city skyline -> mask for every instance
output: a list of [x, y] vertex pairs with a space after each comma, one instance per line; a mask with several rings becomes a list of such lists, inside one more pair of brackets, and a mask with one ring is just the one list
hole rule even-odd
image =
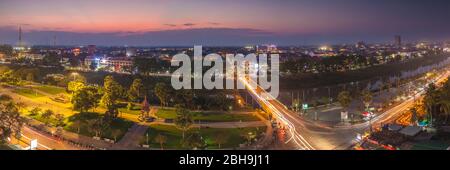
[[405, 42], [418, 41], [447, 41], [450, 37], [450, 24], [445, 20], [450, 16], [447, 11], [450, 3], [445, 1], [422, 2], [414, 1], [360, 1], [346, 0], [337, 2], [324, 0], [316, 1], [284, 1], [280, 3], [273, 1], [146, 1], [135, 0], [125, 3], [119, 0], [105, 2], [101, 0], [93, 1], [55, 1], [49, 0], [36, 4], [27, 0], [15, 1], [5, 0], [0, 3], [0, 43], [18, 44], [18, 26], [23, 28], [23, 40], [28, 45], [53, 45], [55, 36], [58, 45], [83, 45], [87, 44], [108, 45], [153, 46], [186, 46], [199, 45], [222, 46], [236, 46], [250, 44], [305, 45], [318, 44], [354, 43], [363, 40], [369, 42], [393, 42], [393, 35], [401, 35]]
[[[210, 167], [244, 165], [253, 167], [291, 163], [302, 168], [301, 157], [269, 154], [274, 150], [450, 150], [450, 21], [450, 1], [398, 0], [282, 0], [76, 0], [0, 0], [0, 150], [138, 150], [152, 153], [157, 150], [176, 150], [181, 153], [190, 150], [216, 150], [220, 154], [207, 156], [211, 152], [171, 154], [165, 163], [150, 156], [146, 160], [120, 161], [181, 166]], [[379, 159], [368, 158], [365, 164], [378, 163]], [[254, 154], [245, 150], [265, 150]], [[291, 162], [281, 157], [298, 158]], [[222, 149], [232, 151], [221, 156]], [[355, 155], [337, 157], [353, 159]]]

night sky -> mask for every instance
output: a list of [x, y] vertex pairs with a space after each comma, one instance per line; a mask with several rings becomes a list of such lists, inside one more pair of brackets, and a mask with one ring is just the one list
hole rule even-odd
[[439, 41], [450, 40], [450, 1], [446, 0], [170, 0], [40, 0], [0, 0], [0, 43], [17, 44], [18, 40], [18, 24], [24, 31], [24, 41], [30, 45], [44, 45], [53, 44], [54, 35], [58, 45], [85, 45], [89, 44], [104, 45], [161, 46], [190, 46], [194, 45], [227, 46], [237, 46], [249, 44], [262, 44], [295, 45], [318, 44], [354, 43], [362, 40], [368, 42], [392, 42], [394, 35], [401, 35], [405, 41]]

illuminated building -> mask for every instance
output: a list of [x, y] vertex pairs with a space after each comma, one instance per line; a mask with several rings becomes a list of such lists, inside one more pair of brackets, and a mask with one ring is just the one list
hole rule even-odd
[[136, 49], [132, 48], [127, 48], [126, 51], [126, 56], [129, 57], [137, 55], [136, 54]]
[[108, 71], [115, 72], [128, 72], [128, 70], [126, 70], [131, 68], [133, 64], [133, 59], [128, 57], [89, 57], [85, 58], [84, 63], [85, 67], [90, 67], [91, 64], [94, 64], [96, 69], [104, 68]]
[[72, 48], [72, 53], [76, 56], [78, 56], [81, 52], [80, 48], [74, 48], [73, 50]]

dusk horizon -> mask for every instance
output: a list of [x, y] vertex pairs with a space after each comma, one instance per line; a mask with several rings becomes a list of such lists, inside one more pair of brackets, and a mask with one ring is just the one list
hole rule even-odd
[[[354, 43], [361, 41], [372, 43], [386, 43], [393, 42], [393, 36], [401, 35], [405, 42], [432, 41], [450, 41], [450, 23], [446, 22], [450, 15], [447, 11], [450, 6], [450, 2], [446, 1], [421, 2], [415, 1], [362, 1], [346, 0], [337, 2], [324, 0], [316, 1], [285, 1], [278, 3], [271, 1], [261, 1], [257, 3], [253, 1], [226, 2], [220, 1], [181, 1], [177, 3], [164, 1], [135, 1], [124, 3], [120, 0], [110, 1], [80, 1], [76, 2], [47, 0], [37, 5], [26, 6], [28, 0], [18, 1], [2, 0], [0, 4], [0, 44], [18, 44], [18, 30], [20, 26], [23, 32], [23, 43], [29, 45], [53, 45], [55, 41], [59, 45], [86, 45], [91, 44], [107, 46], [191, 46], [195, 45], [216, 46], [239, 46], [251, 44], [275, 44], [283, 46], [294, 45], [312, 45]], [[433, 13], [422, 9], [433, 8]]]

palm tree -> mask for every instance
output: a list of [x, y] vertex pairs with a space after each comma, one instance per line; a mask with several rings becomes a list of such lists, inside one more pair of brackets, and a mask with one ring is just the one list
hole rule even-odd
[[44, 113], [41, 114], [41, 118], [43, 118], [45, 122], [45, 123], [47, 126], [50, 122], [50, 120], [54, 113], [52, 110], [47, 109]]
[[166, 136], [159, 134], [155, 137], [154, 141], [155, 139], [155, 142], [159, 143], [161, 148], [162, 151], [163, 149], [163, 144], [166, 142], [167, 138]]
[[447, 123], [449, 114], [450, 114], [450, 99], [442, 99], [438, 102], [440, 111], [442, 112], [445, 117], [444, 123]]
[[373, 97], [371, 92], [368, 90], [363, 90], [361, 93], [361, 98], [365, 106], [367, 111], [368, 111], [368, 109], [370, 105], [372, 102]]
[[155, 87], [154, 91], [156, 96], [158, 97], [160, 101], [161, 107], [167, 106], [168, 102], [169, 94], [170, 93], [169, 89], [166, 84], [162, 83], [157, 83], [155, 86]]
[[299, 111], [300, 106], [301, 102], [301, 100], [299, 99], [294, 99], [292, 102], [292, 107], [294, 110], [295, 111]]
[[426, 111], [429, 117], [429, 125], [432, 126], [433, 120], [433, 115], [435, 111], [434, 107], [435, 108], [438, 101], [438, 91], [436, 88], [435, 83], [434, 85], [433, 83], [429, 85], [426, 91], [425, 97], [424, 97], [423, 101], [425, 108], [426, 106]]
[[343, 91], [339, 93], [337, 99], [341, 106], [342, 107], [345, 109], [349, 107], [350, 103], [352, 102], [352, 98], [350, 94], [351, 93], [347, 91]]
[[343, 111], [346, 111], [350, 105], [353, 99], [352, 98], [349, 91], [341, 91], [338, 95], [337, 99], [343, 109]]
[[411, 119], [411, 124], [415, 126], [417, 123], [418, 119], [418, 115], [416, 107], [412, 107], [410, 110], [411, 114], [412, 114]]
[[[366, 89], [361, 92], [361, 97], [363, 104], [364, 102], [365, 110], [368, 111], [369, 111], [369, 107], [372, 102], [373, 97], [371, 92], [370, 91]], [[372, 121], [373, 115], [371, 114], [369, 114], [369, 120], [370, 132], [372, 132]]]

